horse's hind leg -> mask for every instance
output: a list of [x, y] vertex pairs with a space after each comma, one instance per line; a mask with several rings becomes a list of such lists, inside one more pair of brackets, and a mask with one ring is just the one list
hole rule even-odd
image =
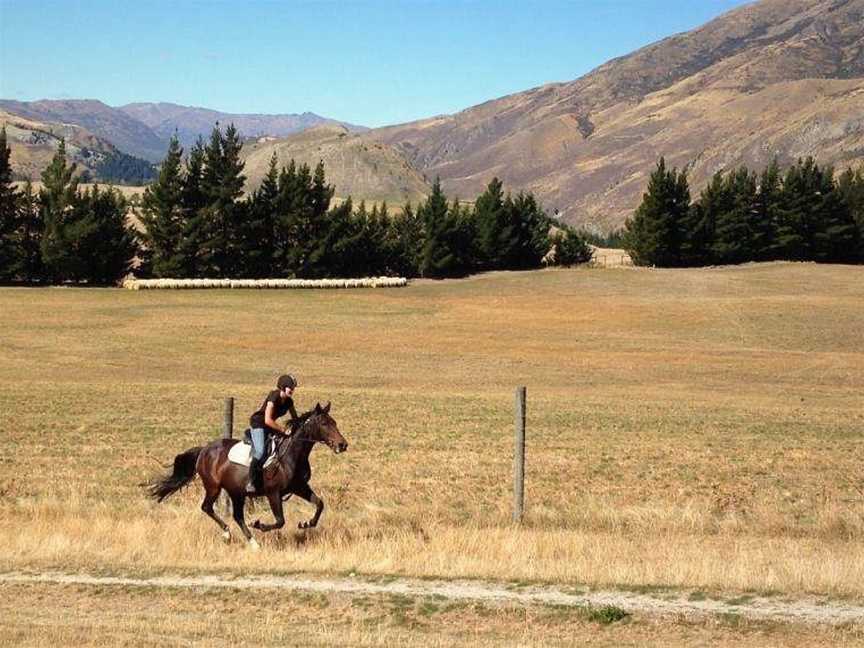
[[217, 485], [209, 485], [205, 483], [205, 496], [201, 506], [202, 511], [214, 520], [222, 530], [222, 536], [224, 540], [230, 541], [230, 533], [228, 525], [214, 512], [214, 504], [218, 498], [221, 488]]
[[243, 533], [248, 543], [250, 549], [256, 551], [260, 548], [257, 542], [253, 537], [251, 532], [246, 525], [244, 515], [245, 502], [246, 498], [244, 494], [231, 494], [232, 507], [233, 511], [233, 518]]

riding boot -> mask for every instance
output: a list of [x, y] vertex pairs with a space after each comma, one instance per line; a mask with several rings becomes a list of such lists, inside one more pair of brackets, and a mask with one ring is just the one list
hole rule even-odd
[[263, 459], [258, 462], [258, 465], [254, 477], [254, 481], [255, 491], [259, 493], [263, 493], [264, 489], [264, 470], [263, 465], [264, 461]]
[[246, 488], [247, 492], [255, 492], [260, 491], [260, 481], [259, 475], [262, 473], [259, 460], [253, 457], [251, 460], [249, 468], [249, 476]]

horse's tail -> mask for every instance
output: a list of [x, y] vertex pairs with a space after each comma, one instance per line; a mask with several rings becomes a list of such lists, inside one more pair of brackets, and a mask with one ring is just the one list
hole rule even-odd
[[190, 483], [195, 478], [197, 459], [203, 447], [194, 447], [176, 456], [174, 460], [173, 472], [156, 480], [148, 485], [149, 496], [160, 502]]

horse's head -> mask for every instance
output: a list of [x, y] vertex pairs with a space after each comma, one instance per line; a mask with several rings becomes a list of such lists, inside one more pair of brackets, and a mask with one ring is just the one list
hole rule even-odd
[[348, 447], [346, 439], [342, 436], [334, 419], [329, 414], [331, 404], [329, 402], [322, 408], [319, 402], [312, 411], [312, 415], [315, 419], [316, 424], [314, 435], [314, 440], [324, 443], [329, 447], [337, 454], [346, 451]]

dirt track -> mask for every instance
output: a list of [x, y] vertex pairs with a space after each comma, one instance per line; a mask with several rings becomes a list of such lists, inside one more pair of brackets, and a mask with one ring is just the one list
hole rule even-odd
[[359, 577], [335, 578], [292, 576], [272, 576], [240, 577], [211, 575], [194, 577], [182, 576], [162, 576], [147, 578], [99, 576], [56, 572], [36, 573], [0, 572], [0, 582], [15, 583], [43, 583], [135, 587], [257, 589], [278, 589], [351, 594], [389, 594], [416, 597], [439, 597], [455, 600], [470, 600], [527, 605], [590, 606], [614, 606], [633, 614], [660, 617], [668, 616], [694, 618], [733, 613], [754, 620], [835, 625], [850, 623], [864, 623], [864, 606], [814, 597], [791, 600], [787, 598], [748, 596], [725, 600], [708, 599], [690, 592], [666, 590], [653, 594], [643, 594], [619, 591], [592, 591], [582, 588], [530, 587], [475, 581], [444, 581], [407, 579], [367, 580]]

